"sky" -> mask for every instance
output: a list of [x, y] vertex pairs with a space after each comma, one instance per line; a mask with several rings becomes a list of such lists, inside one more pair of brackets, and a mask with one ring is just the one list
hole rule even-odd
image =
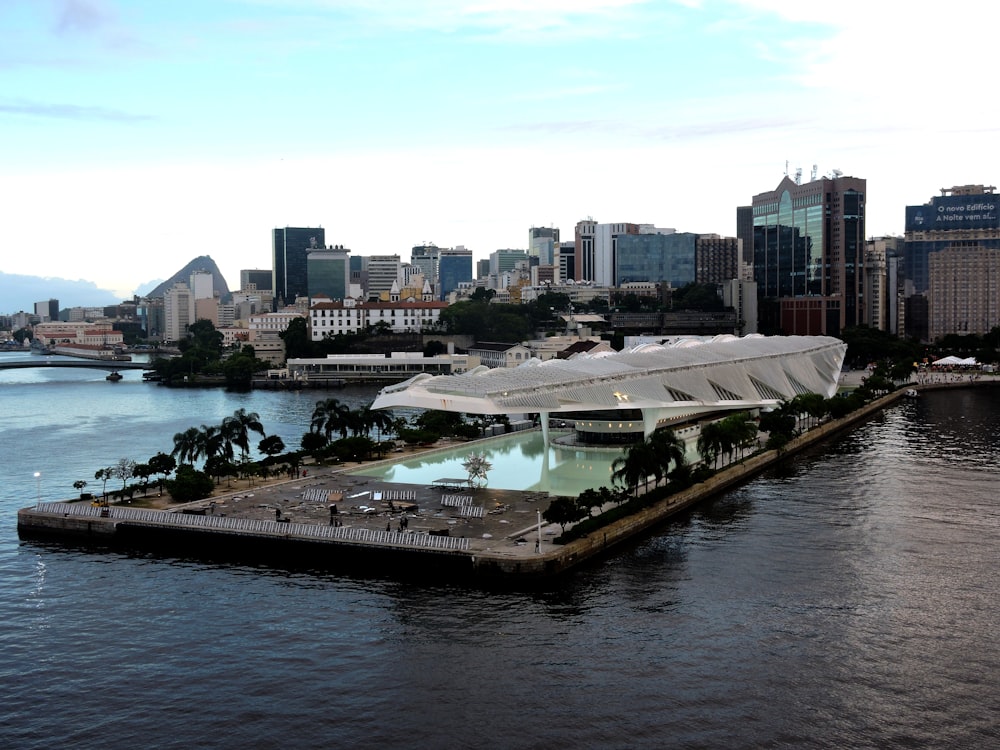
[[[0, 273], [85, 280], [122, 297], [170, 276], [197, 255], [210, 254], [234, 289], [242, 268], [270, 268], [272, 227], [324, 226], [326, 241], [362, 255], [397, 254], [407, 261], [413, 245], [466, 246], [479, 260], [498, 248], [526, 248], [530, 226], [556, 226], [568, 240], [578, 220], [645, 223], [692, 232], [734, 235], [736, 207], [777, 186], [785, 173], [842, 173], [867, 179], [867, 235], [903, 234], [904, 206], [920, 204], [955, 184], [994, 184], [1000, 177], [994, 47], [995, 5], [979, 0], [957, 3], [881, 0], [845, 4], [775, 0], [24, 0], [0, 0]], [[0, 299], [0, 311], [27, 309], [35, 300]]]

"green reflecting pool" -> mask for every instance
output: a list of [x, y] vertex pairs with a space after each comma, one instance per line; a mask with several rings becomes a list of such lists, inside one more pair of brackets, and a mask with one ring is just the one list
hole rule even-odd
[[544, 491], [556, 495], [578, 496], [585, 489], [611, 485], [611, 464], [620, 454], [615, 452], [551, 446], [545, 451], [541, 431], [531, 431], [512, 434], [473, 444], [460, 445], [448, 450], [403, 460], [388, 466], [362, 469], [350, 473], [376, 477], [385, 481], [428, 485], [440, 478], [456, 478], [468, 476], [461, 463], [473, 452], [484, 452], [493, 466], [488, 475], [488, 487], [526, 491]]

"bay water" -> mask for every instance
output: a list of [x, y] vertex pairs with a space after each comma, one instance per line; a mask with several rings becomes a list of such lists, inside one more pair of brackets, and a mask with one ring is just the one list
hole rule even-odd
[[94, 471], [123, 457], [139, 460], [172, 448], [172, 434], [200, 424], [216, 424], [240, 407], [259, 413], [267, 431], [296, 446], [318, 399], [334, 396], [356, 407], [372, 399], [370, 387], [331, 392], [172, 390], [141, 382], [137, 372], [110, 384], [101, 370], [0, 370], [0, 748], [265, 748], [316, 747], [541, 748], [726, 747], [989, 747], [1000, 741], [1000, 648], [994, 635], [1000, 612], [994, 577], [1000, 565], [1000, 390], [982, 388], [929, 394], [898, 404], [864, 425], [663, 526], [646, 537], [550, 585], [528, 591], [472, 589], [438, 583], [342, 577], [319, 571], [287, 571], [18, 540], [16, 509], [73, 495], [73, 480], [93, 482]]

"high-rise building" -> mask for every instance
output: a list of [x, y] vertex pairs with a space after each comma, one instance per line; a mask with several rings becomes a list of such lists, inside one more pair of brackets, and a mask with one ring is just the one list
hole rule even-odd
[[260, 292], [273, 291], [272, 286], [273, 281], [272, 270], [264, 269], [244, 269], [240, 271], [240, 290], [247, 290], [251, 288], [250, 284], [254, 285], [254, 289]]
[[459, 288], [459, 283], [473, 280], [472, 267], [472, 251], [460, 246], [450, 249], [441, 250], [439, 255], [438, 278], [436, 288], [438, 300], [446, 300], [449, 293]]
[[526, 260], [528, 256], [526, 251], [514, 249], [499, 249], [490, 254], [489, 259], [489, 272], [491, 276], [499, 276], [507, 272], [513, 271], [518, 262]]
[[640, 235], [640, 225], [631, 223], [600, 224], [591, 219], [576, 223], [575, 232], [575, 279], [579, 281], [591, 281], [600, 286], [613, 286], [617, 263], [616, 257], [618, 238], [623, 235]]
[[865, 244], [864, 263], [864, 304], [861, 310], [861, 318], [860, 322], [870, 327], [896, 334], [900, 334], [899, 319], [902, 297], [900, 270], [900, 262], [903, 256], [904, 240], [900, 237], [879, 237], [867, 240]]
[[696, 281], [696, 251], [698, 235], [692, 233], [650, 234], [623, 234], [615, 237], [615, 276], [609, 285], [618, 286], [638, 282], [668, 282], [674, 289]]
[[424, 278], [432, 284], [436, 284], [438, 279], [439, 271], [439, 262], [441, 250], [435, 244], [424, 244], [426, 245], [414, 246], [411, 250], [411, 264], [420, 268]]
[[400, 281], [401, 260], [398, 254], [392, 255], [375, 255], [367, 257], [367, 294], [369, 299], [378, 299], [383, 292], [387, 293], [391, 290], [393, 283]]
[[43, 322], [48, 321], [54, 322], [59, 320], [59, 303], [57, 299], [51, 299], [34, 303], [34, 312]]
[[740, 278], [740, 243], [737, 237], [722, 237], [716, 234], [703, 234], [697, 236], [695, 247], [695, 282], [702, 284], [723, 284], [731, 280]]
[[836, 170], [831, 176], [800, 184], [785, 176], [776, 189], [753, 196], [753, 220], [754, 279], [757, 283], [760, 332], [769, 334], [838, 336], [845, 328], [857, 325], [862, 319], [866, 182], [863, 178], [846, 177]]
[[528, 256], [538, 258], [538, 265], [553, 265], [560, 242], [560, 232], [558, 228], [550, 227], [530, 227], [529, 234]]
[[330, 248], [312, 251], [307, 254], [308, 295], [310, 299], [320, 295], [336, 300], [343, 299], [348, 296], [350, 279], [350, 250], [338, 245]]
[[905, 222], [906, 249], [905, 254], [906, 278], [913, 282], [913, 292], [919, 294], [929, 291], [929, 259], [934, 253], [951, 248], [1000, 248], [1000, 212], [994, 186], [964, 185], [941, 190], [941, 195], [932, 197], [928, 204], [906, 207]]
[[308, 252], [325, 248], [325, 232], [322, 227], [312, 228], [285, 227], [273, 229], [273, 273], [272, 288], [275, 299], [276, 309], [295, 302], [296, 296], [308, 297], [308, 277], [307, 264]]
[[163, 302], [164, 327], [163, 332], [163, 340], [173, 342], [181, 340], [186, 334], [188, 326], [194, 321], [193, 317], [194, 303], [190, 288], [182, 282], [177, 282], [164, 293]]
[[929, 325], [928, 340], [936, 341], [948, 334], [969, 335], [985, 335], [1000, 324], [1000, 249], [973, 245], [967, 246], [958, 245], [929, 254], [929, 287], [928, 301]]

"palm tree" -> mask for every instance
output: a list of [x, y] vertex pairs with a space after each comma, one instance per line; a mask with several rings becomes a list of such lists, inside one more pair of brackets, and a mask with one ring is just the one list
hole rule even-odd
[[717, 421], [713, 421], [702, 426], [700, 432], [697, 442], [697, 449], [704, 463], [711, 463], [713, 468], [717, 468], [718, 459], [722, 452], [723, 440], [722, 429]]
[[662, 465], [649, 441], [645, 441], [632, 445], [627, 448], [624, 455], [616, 459], [612, 464], [612, 481], [622, 482], [626, 487], [633, 487], [638, 497], [638, 484], [643, 481], [647, 490], [649, 475], [655, 475], [658, 482], [663, 476]]
[[196, 460], [202, 456], [208, 459], [219, 456], [231, 461], [232, 455], [232, 445], [221, 426], [209, 426], [203, 424], [198, 432], [198, 438], [195, 453], [192, 460]]
[[238, 446], [241, 451], [241, 461], [245, 462], [249, 454], [249, 432], [256, 432], [263, 438], [265, 433], [258, 414], [254, 412], [248, 412], [243, 408], [239, 408], [231, 417], [227, 417], [223, 422], [222, 431], [228, 443]]
[[199, 449], [198, 447], [200, 435], [199, 431], [196, 427], [192, 427], [181, 433], [176, 433], [173, 437], [174, 449], [170, 456], [176, 456], [180, 463], [193, 464], [199, 454]]
[[685, 443], [670, 429], [664, 429], [653, 432], [648, 441], [652, 453], [658, 463], [659, 471], [654, 471], [658, 483], [661, 476], [675, 477], [684, 472], [687, 465]]
[[391, 411], [373, 410], [372, 407], [373, 402], [369, 402], [359, 412], [366, 427], [367, 432], [370, 437], [370, 432], [373, 427], [376, 431], [376, 443], [381, 444], [381, 433], [384, 431], [389, 431], [393, 429], [395, 422]]
[[310, 429], [315, 432], [322, 432], [329, 442], [334, 432], [340, 432], [342, 437], [346, 437], [348, 430], [346, 416], [350, 411], [349, 407], [334, 397], [317, 403], [311, 418]]

